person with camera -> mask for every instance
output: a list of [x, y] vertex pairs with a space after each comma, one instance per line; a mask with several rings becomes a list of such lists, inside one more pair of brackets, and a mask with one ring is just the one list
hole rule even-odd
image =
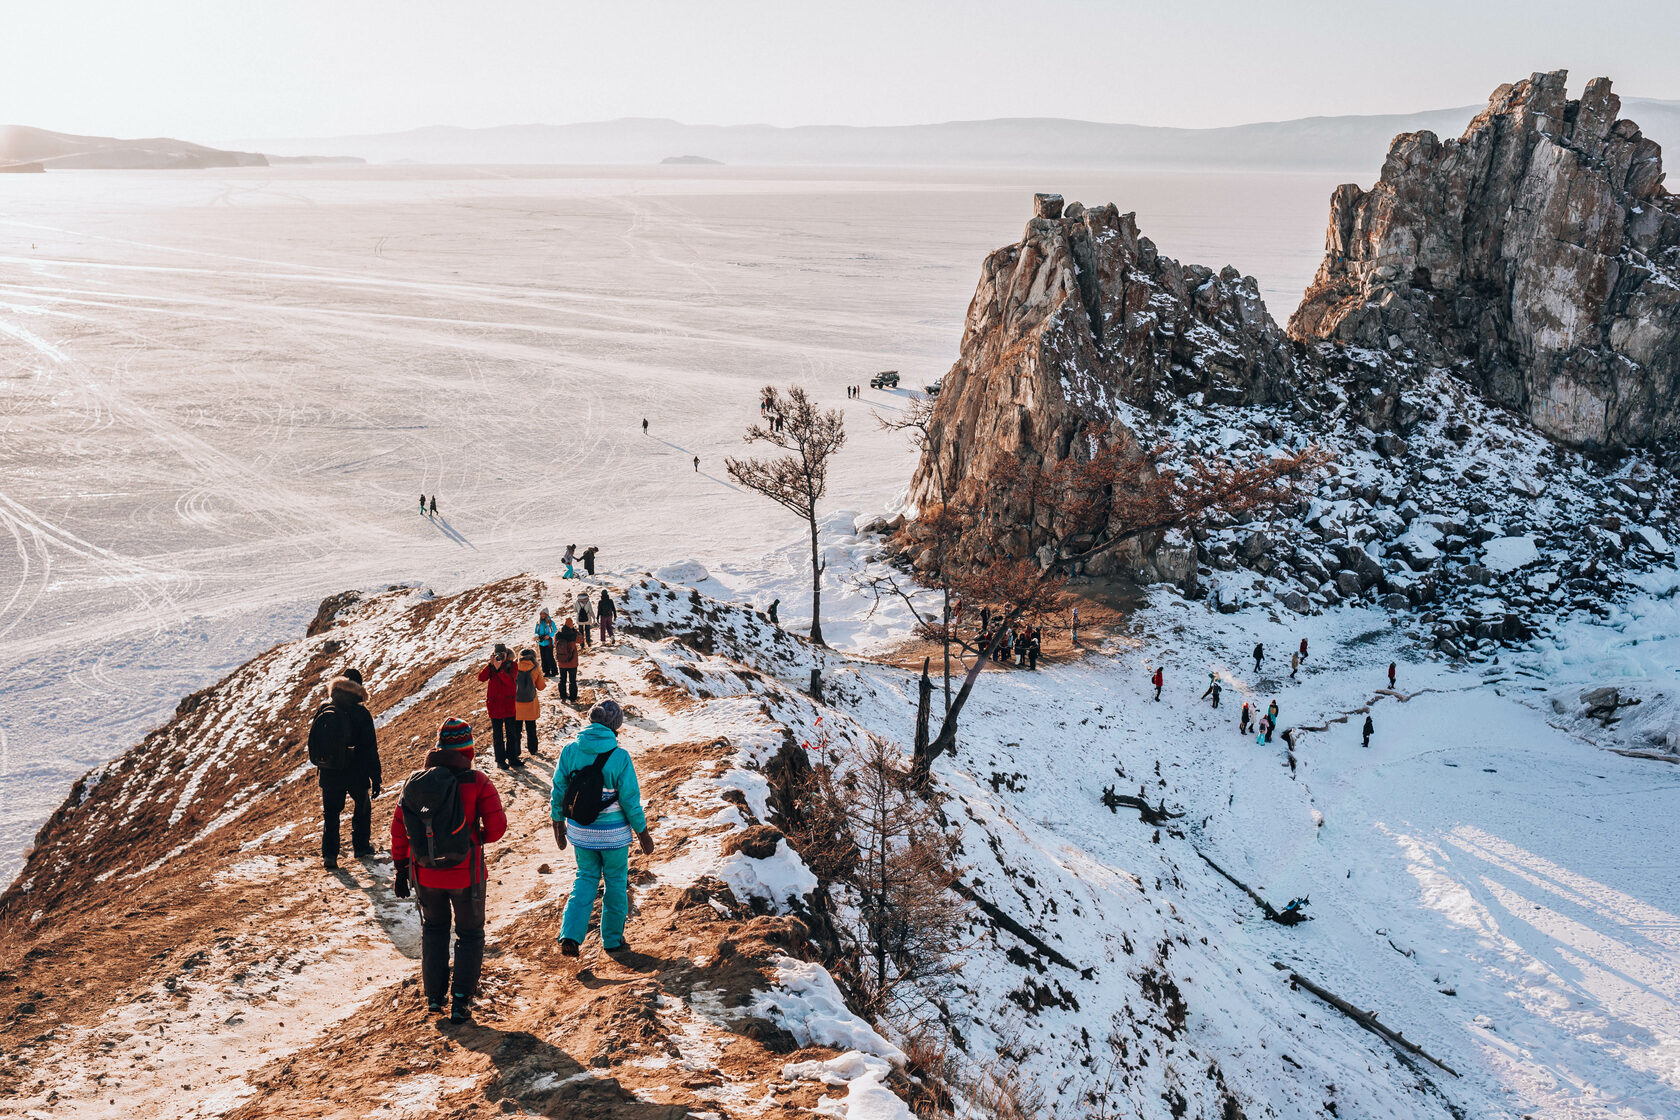
[[497, 643], [490, 659], [478, 674], [478, 680], [486, 685], [486, 710], [492, 726], [492, 741], [496, 765], [500, 769], [508, 769], [513, 761], [518, 759], [520, 750], [516, 703], [518, 671], [511, 652], [505, 644]]

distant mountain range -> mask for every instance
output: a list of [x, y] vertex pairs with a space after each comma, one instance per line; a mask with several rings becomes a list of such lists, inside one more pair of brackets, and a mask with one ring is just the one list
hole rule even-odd
[[319, 157], [311, 155], [286, 155], [269, 157], [257, 152], [225, 150], [171, 138], [124, 139], [59, 133], [33, 127], [0, 125], [0, 170], [22, 168], [32, 170], [83, 169], [190, 169], [265, 166], [273, 163], [316, 162], [324, 158], [330, 162], [363, 162], [356, 157]]
[[[1318, 117], [1208, 129], [1190, 129], [1045, 118], [1012, 118], [905, 126], [707, 126], [662, 119], [636, 118], [566, 125], [519, 125], [477, 129], [437, 126], [396, 133], [309, 139], [241, 141], [269, 153], [343, 153], [376, 162], [479, 164], [659, 164], [675, 153], [691, 153], [734, 166], [954, 166], [1300, 170], [1377, 168], [1396, 134], [1427, 129], [1444, 136], [1457, 136], [1480, 108], [1468, 106], [1409, 114]], [[1680, 144], [1680, 101], [1628, 98], [1621, 111], [1666, 148]]]

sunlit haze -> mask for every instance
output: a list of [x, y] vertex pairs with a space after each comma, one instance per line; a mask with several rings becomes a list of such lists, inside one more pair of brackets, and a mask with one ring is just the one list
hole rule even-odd
[[7, 5], [0, 122], [104, 135], [177, 135], [210, 142], [252, 137], [327, 136], [448, 124], [474, 127], [654, 116], [708, 124], [896, 124], [1011, 116], [1045, 116], [1198, 127], [1324, 114], [1403, 112], [1481, 102], [1496, 83], [1539, 69], [1569, 68], [1577, 80], [1608, 73], [1626, 95], [1679, 98], [1680, 5], [1420, 1], [1396, 5], [1214, 0], [1190, 6], [1106, 0], [1044, 0], [1030, 5], [987, 0], [866, 0], [841, 4], [656, 0], [594, 5], [517, 0], [471, 5], [434, 0], [294, 0], [281, 4], [219, 3], [202, 0], [57, 0]]

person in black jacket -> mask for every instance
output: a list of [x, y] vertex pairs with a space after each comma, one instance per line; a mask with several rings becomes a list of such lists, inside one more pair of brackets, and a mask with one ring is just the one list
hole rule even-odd
[[371, 838], [372, 798], [379, 795], [382, 785], [382, 770], [373, 718], [365, 705], [368, 695], [359, 671], [352, 667], [331, 681], [329, 705], [343, 722], [351, 744], [352, 765], [345, 769], [317, 768], [324, 815], [321, 850], [324, 867], [336, 870], [340, 844], [340, 817], [347, 797], [353, 802], [351, 837], [354, 854], [360, 858], [376, 854]]

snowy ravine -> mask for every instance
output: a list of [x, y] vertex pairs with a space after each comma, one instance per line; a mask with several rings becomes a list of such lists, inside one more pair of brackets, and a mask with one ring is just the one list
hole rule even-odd
[[[1036, 1087], [1056, 1114], [1167, 1117], [1663, 1116], [1680, 1114], [1680, 892], [1665, 851], [1680, 767], [1611, 753], [1588, 739], [1614, 734], [1551, 703], [1572, 690], [1674, 674], [1672, 599], [1655, 599], [1469, 670], [1422, 657], [1382, 610], [1345, 606], [1282, 620], [1258, 608], [1225, 615], [1162, 590], [1117, 634], [1038, 671], [988, 671], [966, 713], [959, 752], [935, 765], [945, 817], [961, 831], [966, 883], [988, 908], [971, 912], [957, 996], [944, 1001], [965, 1072]], [[616, 964], [587, 947], [581, 973], [553, 946], [571, 861], [548, 838], [543, 768], [498, 777], [512, 825], [493, 855], [491, 954], [477, 1027], [441, 1033], [418, 1008], [413, 910], [391, 897], [385, 859], [323, 874], [314, 853], [317, 807], [297, 732], [328, 672], [353, 661], [369, 672], [390, 781], [410, 767], [443, 714], [483, 715], [476, 657], [494, 640], [522, 641], [539, 603], [565, 607], [575, 584], [523, 576], [444, 600], [406, 589], [369, 597], [322, 634], [279, 647], [183, 705], [175, 721], [78, 785], [0, 906], [0, 978], [12, 996], [0, 1029], [0, 1101], [21, 1115], [292, 1116], [468, 1116], [478, 1106], [556, 1116], [893, 1116], [916, 1090], [895, 1025], [858, 1019], [813, 957], [801, 923], [815, 879], [770, 824], [773, 759], [810, 741], [907, 740], [915, 695], [911, 674], [857, 656], [818, 651], [751, 611], [648, 576], [617, 580], [627, 638], [584, 657], [583, 691], [621, 699], [660, 851], [634, 863], [636, 960]], [[1398, 1053], [1289, 980], [1290, 970], [1378, 1017], [1460, 1076]], [[1297, 746], [1258, 743], [1235, 728], [1242, 701], [1276, 702]], [[1313, 921], [1289, 929], [1270, 922], [1208, 859], [1278, 906], [1305, 894]], [[1160, 830], [1101, 802], [1108, 786], [1184, 814]], [[546, 699], [543, 746], [550, 759], [580, 717]], [[826, 705], [801, 693], [815, 658], [826, 668]], [[1228, 682], [1220, 710], [1197, 700], [1213, 670]], [[1311, 654], [1294, 680], [1286, 658], [1304, 636]], [[1154, 665], [1167, 673], [1160, 703], [1146, 685]], [[1359, 745], [1364, 709], [1376, 725], [1370, 748]]]

